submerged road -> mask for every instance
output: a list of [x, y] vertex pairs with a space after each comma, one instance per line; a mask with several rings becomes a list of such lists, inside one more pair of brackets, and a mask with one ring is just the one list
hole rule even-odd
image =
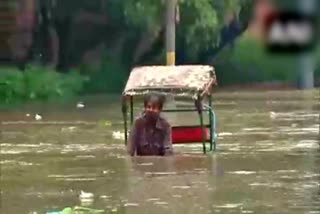
[[[119, 99], [113, 96], [84, 98], [84, 108], [77, 108], [75, 102], [61, 106], [27, 106], [21, 109], [0, 113], [2, 123], [0, 144], [1, 158], [1, 214], [43, 213], [46, 211], [79, 205], [79, 195], [81, 191], [92, 193], [94, 197], [93, 207], [115, 213], [179, 213], [183, 214], [192, 213], [320, 213], [320, 171], [319, 120], [320, 99], [319, 93], [313, 92], [284, 91], [280, 92], [259, 92], [219, 93], [215, 94], [214, 104], [218, 120], [217, 126], [218, 140], [216, 154], [202, 155], [202, 145], [174, 146], [177, 156], [166, 158], [127, 158], [122, 141], [123, 133]], [[169, 120], [173, 123], [190, 124], [198, 121], [195, 114], [181, 113]], [[35, 120], [35, 114], [41, 115], [41, 119]]]

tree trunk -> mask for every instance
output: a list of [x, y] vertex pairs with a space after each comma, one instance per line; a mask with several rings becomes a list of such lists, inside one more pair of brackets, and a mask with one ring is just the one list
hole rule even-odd
[[68, 67], [68, 63], [67, 58], [68, 60], [69, 44], [70, 31], [71, 23], [71, 17], [67, 17], [66, 19], [61, 20], [57, 20], [55, 24], [56, 28], [57, 35], [59, 42], [58, 58], [57, 69], [61, 71], [65, 71]]

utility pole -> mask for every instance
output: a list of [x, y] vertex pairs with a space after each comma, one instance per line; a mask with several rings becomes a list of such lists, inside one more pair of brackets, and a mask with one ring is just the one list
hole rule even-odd
[[[166, 65], [169, 66], [175, 66], [175, 42], [176, 34], [175, 36], [176, 18], [176, 6], [177, 0], [165, 0], [166, 12], [165, 16], [166, 26], [166, 35], [165, 33], [166, 39], [165, 37], [166, 45]], [[166, 101], [167, 108], [172, 109], [176, 109], [177, 106], [173, 95], [169, 95], [168, 97], [167, 95], [167, 103]], [[179, 116], [175, 113], [171, 114], [172, 121], [177, 121]]]
[[[310, 89], [314, 88], [314, 75], [315, 63], [314, 54], [311, 50], [310, 52], [302, 53], [298, 56], [298, 61], [297, 59], [298, 64], [297, 69], [298, 67], [298, 87], [301, 89]], [[298, 5], [297, 5], [300, 12], [307, 15], [315, 15], [316, 13], [315, 9], [317, 8], [316, 6], [316, 2], [313, 0], [298, 0]]]
[[176, 35], [175, 37], [176, 17], [176, 8], [177, 0], [165, 0], [166, 2], [166, 64], [169, 65], [175, 65], [175, 41]]

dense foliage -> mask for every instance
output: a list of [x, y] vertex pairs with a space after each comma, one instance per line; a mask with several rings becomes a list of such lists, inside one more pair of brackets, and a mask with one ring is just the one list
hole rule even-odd
[[[47, 18], [47, 23], [43, 23], [38, 32], [43, 32], [43, 36], [48, 36], [48, 27], [55, 32], [60, 42], [58, 67], [61, 68], [79, 64], [85, 51], [96, 47], [97, 45], [104, 44], [106, 51], [113, 54], [115, 58], [122, 59], [118, 61], [128, 69], [135, 64], [164, 63], [165, 58], [163, 57], [164, 45], [165, 15], [165, 0], [153, 1], [155, 0], [127, 0], [123, 1], [113, 0], [94, 0], [90, 1], [80, 0], [71, 0], [67, 3], [61, 0], [57, 0], [54, 6], [50, 5], [45, 5], [46, 1], [41, 1], [45, 8], [53, 15]], [[190, 61], [198, 61], [201, 54], [211, 55], [216, 54], [213, 49], [221, 44], [229, 35], [225, 35], [221, 39], [221, 31], [229, 27], [230, 21], [226, 21], [228, 16], [234, 16], [233, 20], [237, 23], [235, 27], [244, 29], [250, 17], [250, 10], [253, 4], [253, 0], [178, 0], [177, 13], [179, 20], [177, 23], [177, 50], [180, 63], [186, 63]], [[229, 34], [236, 33], [234, 29], [229, 29]], [[47, 13], [43, 12], [44, 17]]]
[[[165, 0], [156, 1], [152, 0], [72, 0], [66, 1], [60, 0], [52, 1], [39, 1], [41, 9], [38, 14], [41, 19], [36, 28], [30, 60], [52, 65], [55, 69], [33, 66], [28, 66], [23, 74], [14, 68], [1, 68], [0, 81], [6, 83], [1, 85], [0, 97], [2, 102], [11, 103], [14, 99], [23, 100], [47, 100], [53, 97], [64, 97], [81, 91], [87, 93], [120, 92], [126, 82], [129, 72], [133, 66], [147, 64], [165, 64]], [[213, 64], [216, 68], [218, 79], [220, 85], [278, 80], [283, 81], [292, 81], [295, 77], [296, 60], [292, 57], [275, 57], [264, 53], [262, 46], [246, 35], [241, 37], [247, 28], [255, 1], [249, 0], [178, 0], [177, 12], [176, 41], [176, 64], [189, 64], [194, 63]], [[69, 68], [76, 68], [82, 74], [89, 76], [90, 81], [84, 82], [84, 78]], [[65, 74], [55, 72], [56, 69]], [[316, 72], [319, 77], [320, 69]], [[318, 54], [317, 63], [320, 58]]]
[[11, 104], [19, 102], [29, 101], [33, 100], [42, 101], [47, 101], [51, 99], [60, 98], [67, 98], [73, 96], [81, 91], [84, 83], [86, 79], [77, 72], [75, 71], [71, 71], [66, 74], [62, 74], [57, 72], [52, 69], [36, 66], [27, 66], [26, 70], [22, 72], [15, 68], [11, 67], [4, 67], [0, 68], [0, 100], [1, 100], [0, 104]]

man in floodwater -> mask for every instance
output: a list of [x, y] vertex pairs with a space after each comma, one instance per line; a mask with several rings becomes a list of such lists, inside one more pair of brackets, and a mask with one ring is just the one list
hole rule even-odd
[[141, 116], [136, 119], [133, 125], [132, 129], [130, 133], [127, 147], [128, 153], [132, 156], [136, 155], [141, 156], [163, 156], [172, 155], [173, 153], [171, 137], [171, 127], [167, 120], [160, 115], [165, 99], [164, 95], [153, 93], [145, 96], [144, 101], [144, 110]]

